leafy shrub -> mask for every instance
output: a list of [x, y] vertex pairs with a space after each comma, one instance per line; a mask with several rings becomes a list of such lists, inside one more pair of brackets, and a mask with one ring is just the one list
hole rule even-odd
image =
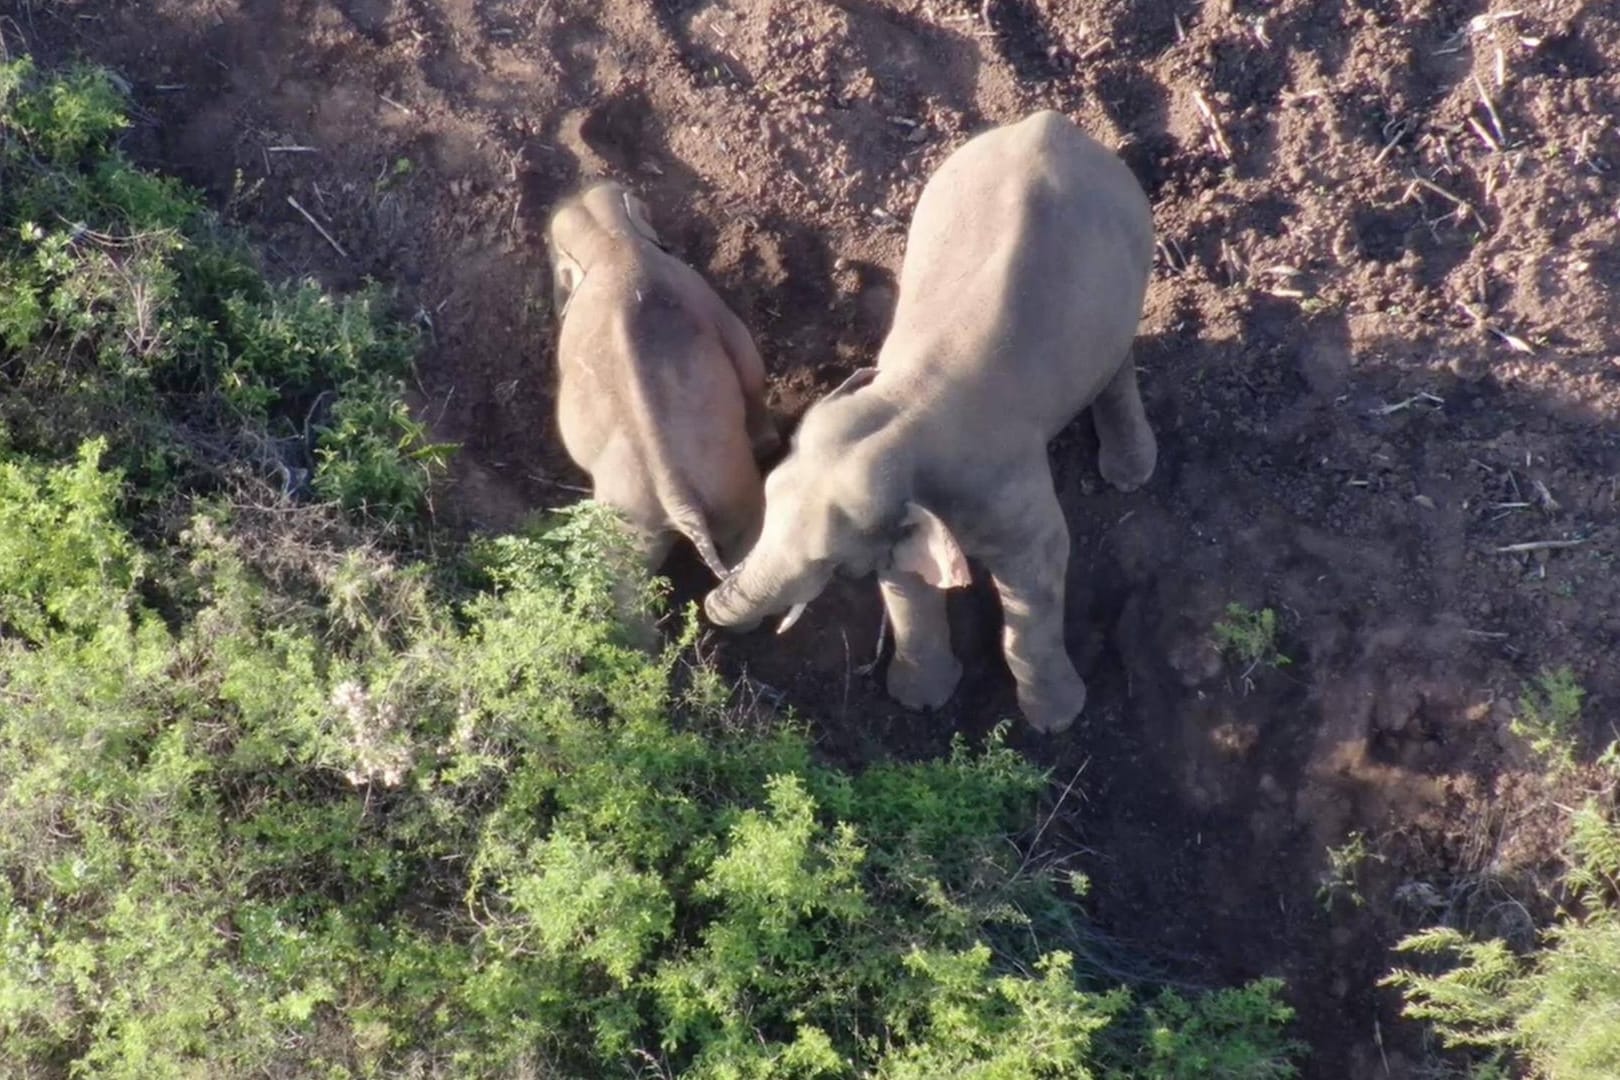
[[1258, 666], [1282, 667], [1291, 663], [1290, 658], [1280, 653], [1276, 645], [1277, 629], [1275, 612], [1269, 608], [1256, 611], [1236, 602], [1227, 605], [1225, 617], [1214, 624], [1212, 630], [1215, 642], [1222, 650], [1231, 653], [1246, 666], [1245, 677]]
[[1577, 910], [1566, 912], [1544, 936], [1539, 952], [1519, 957], [1501, 940], [1478, 941], [1452, 928], [1437, 928], [1406, 938], [1397, 948], [1417, 958], [1451, 958], [1452, 966], [1436, 974], [1401, 968], [1385, 979], [1406, 995], [1406, 1015], [1430, 1021], [1448, 1046], [1486, 1050], [1492, 1065], [1500, 1067], [1512, 1060], [1528, 1067], [1531, 1075], [1557, 1080], [1596, 1080], [1620, 1075], [1620, 911], [1614, 906], [1620, 878], [1620, 826], [1590, 801], [1575, 814], [1570, 843], [1571, 862], [1566, 881], [1580, 900]]
[[122, 95], [109, 75], [90, 69], [45, 77], [25, 58], [0, 64], [0, 274], [0, 343], [9, 358], [0, 377], [0, 416], [17, 446], [65, 456], [83, 439], [100, 434], [145, 496], [216, 486], [222, 475], [242, 470], [279, 478], [287, 489], [300, 489], [308, 472], [319, 495], [393, 519], [419, 510], [446, 448], [433, 445], [403, 404], [400, 377], [409, 372], [413, 334], [387, 319], [374, 289], [339, 301], [309, 281], [288, 287], [269, 287], [192, 192], [176, 182], [138, 170], [120, 155], [113, 140], [125, 124]]
[[1580, 732], [1579, 727], [1584, 691], [1568, 666], [1542, 671], [1522, 696], [1518, 713], [1510, 725], [1514, 734], [1526, 739], [1535, 753], [1546, 760], [1558, 772], [1573, 770]]
[[110, 611], [122, 611], [130, 604], [141, 561], [139, 552], [124, 533], [110, 523], [119, 489], [118, 478], [98, 468], [106, 446], [99, 440], [83, 445], [75, 465], [52, 471], [26, 461], [0, 458], [0, 519], [7, 523], [0, 535], [0, 633], [40, 642], [56, 629], [77, 633], [93, 631]]
[[[33, 641], [0, 640], [0, 868], [0, 1070], [72, 1067], [114, 1077], [278, 1070], [371, 1076], [413, 1069], [474, 1076], [533, 1068], [562, 1075], [601, 1076], [643, 1061], [685, 1076], [1194, 1076], [1241, 1052], [1287, 1076], [1286, 1016], [1271, 985], [1186, 1002], [1170, 995], [1135, 1014], [1127, 991], [1087, 989], [1066, 951], [1035, 948], [1044, 928], [1024, 914], [1056, 904], [1055, 881], [1008, 842], [1028, 826], [1043, 777], [999, 745], [918, 765], [882, 765], [855, 777], [814, 763], [805, 735], [790, 721], [731, 721], [707, 680], [685, 674], [681, 643], [654, 657], [631, 647], [611, 619], [623, 566], [594, 507], [539, 535], [488, 542], [477, 557], [488, 586], [456, 605], [437, 595], [431, 576], [371, 549], [316, 553], [315, 591], [269, 590], [247, 566], [226, 515], [198, 516], [184, 538], [188, 559], [172, 591], [195, 606], [172, 628], [129, 597], [129, 571], [105, 576], [103, 618], [75, 624], [40, 621]], [[83, 463], [43, 474], [31, 491], [57, 521], [86, 482]], [[74, 594], [88, 565], [71, 545], [33, 591]], [[131, 549], [104, 498], [77, 528], [111, 550]]]

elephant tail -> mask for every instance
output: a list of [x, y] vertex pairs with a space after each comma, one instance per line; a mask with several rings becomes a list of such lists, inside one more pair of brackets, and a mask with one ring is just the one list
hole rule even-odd
[[695, 500], [691, 500], [687, 491], [661, 493], [671, 525], [691, 542], [708, 568], [719, 578], [725, 578], [729, 571], [719, 554], [704, 516]]

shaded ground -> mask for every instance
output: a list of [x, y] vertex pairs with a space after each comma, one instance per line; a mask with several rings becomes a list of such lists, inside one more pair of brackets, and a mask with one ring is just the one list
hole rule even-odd
[[[1620, 428], [1620, 10], [1602, 0], [1489, 3], [1460, 0], [1175, 0], [660, 0], [12, 0], [4, 38], [54, 60], [80, 54], [121, 71], [146, 114], [130, 145], [144, 159], [202, 184], [258, 237], [272, 273], [313, 273], [340, 287], [370, 276], [401, 287], [431, 338], [420, 397], [428, 419], [467, 448], [444, 506], [475, 525], [501, 526], [581, 483], [553, 437], [551, 323], [541, 228], [549, 204], [586, 174], [612, 173], [641, 189], [670, 245], [705, 272], [755, 331], [773, 375], [773, 403], [789, 417], [875, 352], [889, 315], [907, 216], [931, 168], [976, 129], [1054, 106], [1119, 147], [1152, 197], [1162, 246], [1139, 352], [1161, 469], [1145, 491], [1125, 497], [1100, 484], [1083, 422], [1053, 444], [1054, 467], [1074, 537], [1069, 641], [1093, 693], [1084, 720], [1059, 740], [1016, 737], [1063, 782], [1084, 768], [1050, 835], [1078, 851], [1098, 886], [1092, 907], [1106, 930], [1157, 949], [1186, 978], [1288, 977], [1318, 1078], [1417, 1076], [1425, 1048], [1376, 983], [1397, 933], [1434, 917], [1437, 897], [1470, 921], [1523, 932], [1502, 913], [1556, 852], [1557, 815], [1507, 724], [1524, 679], [1568, 663], [1586, 687], [1591, 744], [1614, 738], [1620, 692]], [[1013, 706], [989, 590], [952, 598], [965, 683], [942, 717], [907, 716], [864, 674], [878, 624], [870, 582], [837, 586], [789, 637], [717, 640], [721, 655], [823, 722], [829, 751], [855, 757], [937, 750], [955, 729], [979, 734]], [[1228, 601], [1278, 610], [1289, 667], [1242, 676], [1207, 640]], [[1375, 849], [1357, 884], [1366, 906], [1318, 902], [1325, 851], [1361, 829]], [[1500, 545], [1571, 538], [1583, 545], [1511, 555]]]

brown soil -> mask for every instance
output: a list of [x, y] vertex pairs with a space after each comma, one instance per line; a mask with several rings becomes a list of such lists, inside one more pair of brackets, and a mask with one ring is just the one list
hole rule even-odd
[[[444, 505], [475, 525], [503, 526], [581, 482], [553, 437], [552, 327], [541, 228], [549, 204], [587, 174], [612, 173], [641, 189], [671, 246], [707, 274], [755, 331], [773, 375], [773, 403], [789, 417], [876, 350], [889, 316], [907, 216], [932, 167], [974, 131], [1049, 105], [1119, 147], [1153, 199], [1162, 248], [1138, 352], [1162, 458], [1146, 490], [1125, 497], [1100, 484], [1083, 423], [1056, 440], [1053, 464], [1074, 537], [1070, 642], [1093, 693], [1084, 720], [1060, 739], [1014, 738], [1064, 782], [1085, 768], [1048, 837], [1084, 852], [1102, 928], [1155, 951], [1183, 978], [1288, 977], [1317, 1078], [1417, 1076], [1427, 1048], [1377, 983], [1397, 935], [1440, 914], [1488, 926], [1557, 854], [1558, 814], [1507, 722], [1525, 678], [1567, 662], [1589, 691], [1587, 753], [1616, 736], [1620, 642], [1620, 410], [1620, 7], [1595, 0], [740, 0], [25, 0], [3, 27], [9, 40], [52, 60], [79, 54], [122, 71], [143, 111], [133, 152], [204, 187], [256, 236], [272, 273], [312, 273], [340, 287], [370, 276], [399, 287], [429, 334], [420, 403], [441, 432], [467, 446]], [[907, 716], [863, 673], [879, 624], [874, 587], [839, 584], [790, 636], [717, 640], [721, 655], [821, 722], [829, 752], [855, 757], [933, 751], [955, 730], [977, 735], [1012, 708], [993, 595], [979, 587], [952, 600], [966, 680], [942, 717]], [[1230, 600], [1278, 611], [1289, 666], [1244, 673], [1209, 644], [1209, 628]], [[1361, 829], [1377, 854], [1358, 878], [1365, 906], [1317, 900], [1327, 848]], [[1579, 548], [1501, 555], [1498, 545], [1571, 537]], [[287, 203], [293, 196], [348, 252], [341, 257]]]

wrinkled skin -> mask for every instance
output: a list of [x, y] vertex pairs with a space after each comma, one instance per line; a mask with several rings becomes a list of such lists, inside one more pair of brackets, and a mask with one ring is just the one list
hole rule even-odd
[[619, 510], [630, 523], [650, 571], [661, 566], [677, 534], [687, 536], [717, 577], [745, 554], [758, 534], [763, 507], [762, 480], [757, 460], [777, 448], [778, 437], [764, 402], [765, 372], [749, 332], [698, 273], [661, 248], [641, 200], [619, 184], [604, 181], [563, 203], [550, 218], [548, 237], [560, 323], [558, 416], [563, 443], [572, 459], [591, 476], [594, 498]]
[[1004, 612], [1003, 646], [1024, 716], [1038, 731], [1064, 731], [1085, 705], [1086, 689], [1065, 648], [1063, 620], [1069, 538], [1045, 454], [1048, 441], [1089, 406], [1100, 441], [1099, 470], [1112, 485], [1128, 491], [1148, 481], [1156, 463], [1156, 443], [1143, 409], [1130, 350], [1142, 308], [1153, 250], [1151, 212], [1143, 192], [1124, 163], [1057, 113], [1043, 112], [974, 138], [946, 159], [924, 189], [910, 229], [893, 324], [876, 361], [807, 411], [788, 458], [768, 476], [762, 536], [747, 559], [706, 597], [705, 612], [719, 625], [743, 627], [785, 611], [787, 626], [836, 574], [877, 574], [896, 643], [886, 680], [892, 696], [910, 708], [938, 708], [952, 695], [962, 670], [950, 647], [944, 589], [968, 584], [967, 555], [980, 560], [994, 577]]

